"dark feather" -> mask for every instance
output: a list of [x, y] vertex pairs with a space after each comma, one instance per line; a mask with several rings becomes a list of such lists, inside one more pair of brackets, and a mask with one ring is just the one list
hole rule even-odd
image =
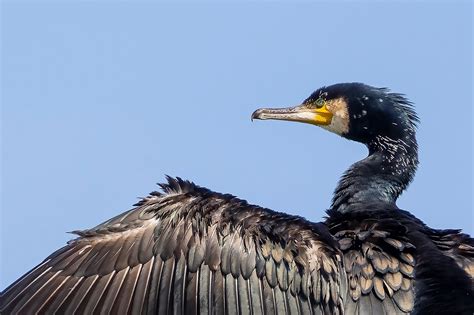
[[199, 314], [199, 292], [198, 294], [199, 288], [199, 269], [194, 273], [188, 272], [186, 278], [185, 296], [184, 307], [184, 314]]
[[277, 286], [278, 282], [277, 277], [277, 273], [275, 261], [271, 258], [270, 257], [266, 260], [265, 267], [265, 275], [269, 284], [272, 288], [276, 286]]
[[246, 280], [250, 278], [252, 273], [255, 268], [256, 256], [255, 248], [252, 248], [246, 255], [245, 259], [241, 259], [241, 271], [242, 277]]
[[226, 310], [225, 299], [225, 290], [224, 279], [221, 272], [219, 271], [215, 271], [217, 272], [213, 272], [213, 276], [212, 297], [212, 305], [211, 303], [212, 314], [224, 314]]
[[370, 298], [370, 293], [368, 296], [364, 296], [359, 299], [358, 307], [359, 311], [359, 314], [384, 314], [382, 313], [377, 313], [373, 312], [371, 299]]
[[393, 301], [395, 302], [399, 309], [405, 312], [409, 312], [413, 310], [414, 304], [414, 299], [413, 295], [408, 291], [404, 291], [400, 290], [396, 292], [395, 292], [393, 296]]
[[284, 291], [283, 292], [285, 296], [285, 300], [287, 301], [287, 309], [289, 314], [300, 314], [299, 305], [298, 301], [297, 300], [293, 294], [288, 290]]
[[110, 273], [109, 275], [103, 276], [98, 279], [92, 290], [90, 290], [84, 301], [81, 306], [78, 310], [79, 313], [88, 314], [92, 314], [96, 308], [100, 309], [99, 302], [104, 295], [106, 291], [108, 286], [114, 275], [114, 273]]
[[271, 287], [267, 281], [261, 281], [263, 301], [264, 311], [265, 314], [275, 314], [276, 310], [275, 311], [274, 299], [274, 295], [273, 291]]
[[212, 288], [211, 278], [212, 274], [208, 266], [204, 264], [200, 267], [199, 278], [199, 282], [198, 280], [199, 285], [198, 290], [199, 296], [198, 294], [199, 302], [198, 300], [199, 309], [198, 313], [202, 314], [205, 313], [210, 313], [210, 303]]
[[[84, 299], [88, 293], [93, 287], [99, 276], [91, 276], [85, 278], [72, 294], [69, 296], [67, 306], [64, 310], [64, 313], [71, 314], [75, 312], [80, 306]], [[126, 270], [124, 270], [123, 274], [126, 275]], [[62, 313], [61, 309], [59, 312]]]
[[[347, 241], [342, 253], [325, 225], [311, 223], [300, 218], [249, 205], [233, 196], [214, 193], [179, 179], [171, 180], [163, 188], [171, 194], [153, 195], [140, 203], [139, 207], [109, 220], [90, 230], [78, 231], [79, 238], [51, 255], [45, 262], [1, 293], [0, 312], [7, 313], [24, 310], [56, 312], [102, 313], [225, 313], [289, 313], [314, 314], [325, 313], [338, 314], [343, 307], [348, 312], [364, 312], [369, 309], [391, 312], [395, 309], [413, 310], [413, 278], [415, 274], [415, 248], [407, 238], [402, 220], [390, 220], [371, 215], [366, 218], [352, 217], [342, 219], [336, 213], [327, 224], [336, 236]], [[456, 245], [458, 252], [449, 254], [469, 253], [470, 247], [465, 239], [446, 238], [442, 233], [432, 237], [445, 249]], [[455, 261], [468, 266], [464, 257]]]
[[147, 300], [145, 300], [145, 304], [146, 310], [150, 313], [156, 313], [157, 309], [157, 301], [159, 301], [160, 288], [162, 279], [162, 273], [165, 265], [159, 256], [152, 258], [153, 268], [149, 282], [149, 291], [147, 295]]
[[176, 263], [174, 257], [173, 257], [163, 262], [163, 268], [161, 274], [160, 284], [158, 296], [158, 303], [157, 308], [159, 314], [166, 314], [170, 309], [170, 305], [173, 300], [171, 297], [174, 292], [173, 283], [173, 277]]
[[133, 300], [133, 293], [135, 289], [142, 267], [142, 265], [137, 265], [129, 270], [122, 286], [112, 309], [112, 313], [127, 312], [128, 314], [130, 306]]
[[257, 277], [256, 271], [252, 272], [251, 276], [248, 281], [249, 285], [249, 292], [251, 303], [252, 310], [253, 314], [256, 314], [263, 313], [264, 309], [263, 308], [263, 293], [261, 284], [261, 280]]
[[[66, 283], [62, 285], [61, 290], [57, 291], [57, 293], [54, 298], [45, 310], [47, 312], [54, 313], [58, 313], [58, 311], [62, 306], [68, 298], [82, 282], [84, 278], [83, 277], [79, 277], [66, 276]], [[113, 272], [111, 276], [113, 276]]]
[[275, 307], [277, 314], [288, 314], [287, 306], [287, 302], [286, 298], [283, 293], [279, 286], [275, 286], [277, 287], [273, 288], [274, 294], [274, 301]]
[[238, 298], [239, 304], [239, 308], [240, 314], [250, 314], [251, 312], [251, 306], [249, 296], [249, 291], [248, 280], [247, 280], [242, 277], [240, 277], [236, 279], [237, 285]]
[[170, 284], [170, 291], [169, 300], [173, 307], [174, 312], [180, 313], [180, 314], [184, 313], [184, 309], [185, 295], [184, 297], [185, 289], [185, 285], [187, 270], [186, 266], [186, 262], [184, 257], [182, 253], [175, 264], [175, 268], [173, 277]]
[[146, 292], [151, 292], [149, 285], [151, 281], [153, 272], [153, 265], [154, 261], [153, 256], [148, 262], [144, 264], [138, 278], [133, 298], [131, 312], [133, 314], [141, 314], [146, 308], [146, 300], [148, 293]]

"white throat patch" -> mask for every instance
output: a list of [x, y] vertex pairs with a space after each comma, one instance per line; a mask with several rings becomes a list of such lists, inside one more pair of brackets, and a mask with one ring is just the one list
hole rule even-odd
[[348, 133], [349, 129], [349, 118], [348, 107], [347, 103], [345, 99], [341, 97], [333, 100], [329, 100], [326, 105], [327, 108], [333, 115], [330, 125], [320, 126], [323, 128], [331, 132], [341, 135]]

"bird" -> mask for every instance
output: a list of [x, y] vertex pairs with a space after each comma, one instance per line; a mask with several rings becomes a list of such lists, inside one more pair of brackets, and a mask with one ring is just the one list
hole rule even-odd
[[181, 178], [167, 177], [167, 182], [135, 204], [133, 208], [92, 228], [73, 232], [78, 235], [0, 293], [0, 314], [52, 313], [80, 314], [99, 313], [164, 314], [172, 313], [235, 314], [409, 314], [473, 314], [474, 241], [470, 236], [454, 229], [440, 230], [430, 228], [408, 211], [398, 208], [395, 201], [413, 180], [418, 164], [416, 130], [418, 119], [413, 106], [403, 95], [360, 83], [341, 83], [319, 88], [298, 106], [286, 108], [260, 108], [251, 115], [252, 120], [282, 120], [313, 124], [348, 139], [362, 143], [368, 148], [368, 156], [352, 165], [342, 176], [336, 188], [323, 222], [311, 222], [299, 216], [279, 212], [251, 204], [230, 194], [218, 193]]
[[[376, 88], [360, 83], [346, 83], [321, 88], [312, 93], [300, 106], [274, 109], [259, 109], [253, 113], [252, 118], [293, 121], [314, 124], [345, 138], [365, 144], [368, 149], [368, 156], [352, 165], [343, 175], [336, 188], [325, 224], [329, 227], [331, 233], [338, 241], [343, 254], [346, 277], [349, 283], [344, 306], [346, 314], [385, 314], [403, 312], [412, 312], [418, 314], [472, 314], [474, 310], [473, 285], [474, 271], [474, 240], [458, 230], [439, 230], [431, 229], [407, 211], [399, 209], [396, 205], [397, 199], [413, 180], [418, 164], [418, 146], [416, 138], [416, 130], [419, 120], [412, 103], [401, 94], [391, 92], [385, 88]], [[414, 288], [414, 277], [416, 273], [418, 286]]]

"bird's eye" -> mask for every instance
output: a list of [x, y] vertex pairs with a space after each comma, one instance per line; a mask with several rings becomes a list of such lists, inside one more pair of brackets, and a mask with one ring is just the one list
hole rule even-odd
[[315, 104], [317, 108], [321, 108], [324, 105], [325, 101], [323, 98], [318, 98], [315, 102]]

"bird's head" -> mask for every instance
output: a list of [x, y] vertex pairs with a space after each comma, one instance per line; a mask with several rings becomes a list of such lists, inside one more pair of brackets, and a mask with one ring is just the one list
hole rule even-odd
[[320, 88], [311, 94], [301, 105], [285, 108], [262, 108], [255, 111], [252, 115], [252, 119], [269, 119], [302, 122], [316, 125], [349, 139], [364, 143], [368, 145], [378, 137], [384, 137], [396, 140], [406, 137], [408, 132], [413, 138], [418, 119], [409, 101], [400, 94], [392, 93], [386, 88], [377, 88], [360, 83], [343, 83]]

